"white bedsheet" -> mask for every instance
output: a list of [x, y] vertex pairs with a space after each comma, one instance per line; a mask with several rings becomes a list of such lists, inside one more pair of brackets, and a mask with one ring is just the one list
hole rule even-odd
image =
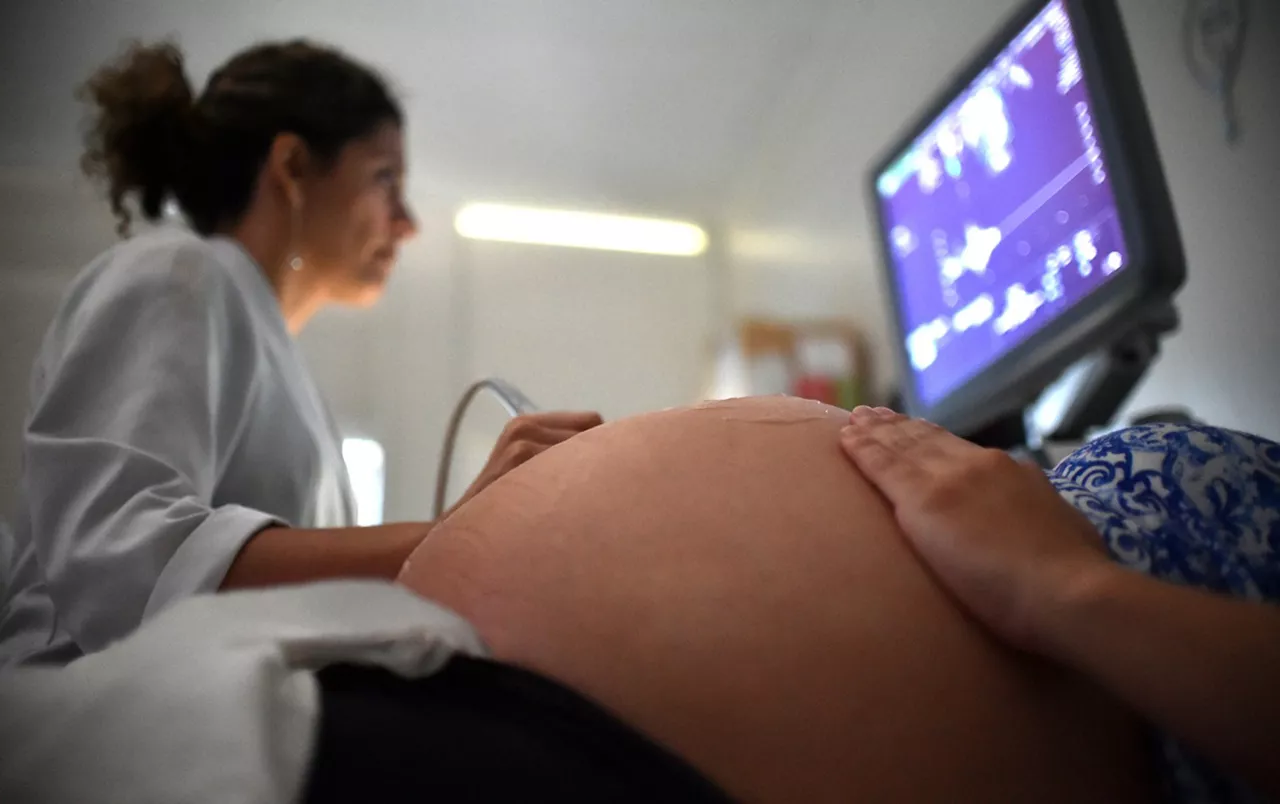
[[62, 668], [19, 668], [0, 672], [0, 801], [21, 804], [76, 802], [114, 804], [234, 802], [284, 804], [301, 796], [320, 710], [314, 670], [336, 662], [375, 664], [412, 678], [431, 674], [456, 652], [482, 656], [487, 651], [473, 628], [462, 618], [393, 584], [376, 582], [334, 582], [266, 591], [200, 596], [178, 604], [123, 641]]

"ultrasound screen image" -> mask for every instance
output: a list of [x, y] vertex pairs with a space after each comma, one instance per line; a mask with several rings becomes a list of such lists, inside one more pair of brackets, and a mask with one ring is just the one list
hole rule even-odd
[[1124, 268], [1129, 261], [1103, 152], [1094, 132], [1092, 101], [1085, 83], [1070, 21], [1060, 0], [1054, 0], [876, 181], [899, 296], [900, 314], [918, 397], [926, 404], [935, 404]]

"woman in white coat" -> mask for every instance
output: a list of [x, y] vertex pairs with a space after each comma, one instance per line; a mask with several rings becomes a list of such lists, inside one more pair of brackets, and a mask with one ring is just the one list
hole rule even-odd
[[[129, 233], [126, 201], [135, 196], [146, 218], [157, 220], [169, 199], [176, 200], [191, 227], [166, 228], [125, 240], [94, 259], [71, 285], [36, 358], [25, 434], [22, 502], [15, 528], [15, 552], [0, 629], [0, 664], [68, 661], [117, 641], [173, 602], [197, 593], [348, 577], [392, 578], [431, 527], [431, 522], [356, 528], [339, 436], [293, 339], [313, 315], [327, 304], [368, 305], [377, 299], [415, 222], [403, 196], [403, 112], [378, 75], [332, 48], [296, 41], [253, 46], [215, 71], [198, 97], [187, 82], [181, 54], [173, 45], [135, 46], [89, 79], [83, 93], [95, 109], [84, 159], [86, 172], [104, 180], [123, 235]], [[600, 422], [595, 414], [549, 413], [514, 419], [464, 500], [536, 453]]]

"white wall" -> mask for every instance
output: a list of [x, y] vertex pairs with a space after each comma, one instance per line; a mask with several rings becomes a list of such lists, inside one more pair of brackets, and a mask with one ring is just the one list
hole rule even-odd
[[[1185, 243], [1190, 275], [1179, 302], [1183, 317], [1182, 331], [1166, 343], [1165, 355], [1131, 401], [1131, 410], [1171, 404], [1188, 406], [1204, 420], [1280, 438], [1280, 261], [1275, 235], [1280, 228], [1280, 91], [1280, 3], [1261, 0], [1251, 3], [1254, 20], [1238, 91], [1245, 140], [1233, 151], [1224, 144], [1218, 105], [1195, 85], [1183, 63], [1179, 40], [1182, 3], [1159, 0], [1121, 0]], [[871, 332], [881, 377], [888, 383], [891, 368], [884, 296], [869, 231], [862, 181], [867, 161], [853, 156], [868, 138], [887, 145], [898, 128], [1015, 3], [1010, 0], [974, 0], [970, 19], [937, 31], [938, 21], [923, 12], [910, 23], [894, 20], [885, 8], [852, 4], [829, 21], [827, 33], [779, 109], [776, 131], [745, 177], [729, 210], [729, 246], [734, 269], [734, 308], [739, 312], [851, 316]], [[885, 74], [878, 80], [839, 68], [849, 48], [877, 48], [885, 54]]]

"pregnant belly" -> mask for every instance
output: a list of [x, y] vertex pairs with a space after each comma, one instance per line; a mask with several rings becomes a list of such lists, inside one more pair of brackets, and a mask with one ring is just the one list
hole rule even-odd
[[470, 618], [501, 660], [527, 667], [574, 687], [695, 765], [739, 800], [767, 802], [880, 801], [1140, 801], [1148, 797], [1138, 727], [1119, 708], [1077, 678], [998, 647], [957, 609], [908, 550], [885, 503], [838, 451], [837, 433], [847, 414], [812, 402], [772, 397], [712, 404], [621, 420], [560, 445], [504, 478], [440, 525], [407, 563], [401, 581]]

